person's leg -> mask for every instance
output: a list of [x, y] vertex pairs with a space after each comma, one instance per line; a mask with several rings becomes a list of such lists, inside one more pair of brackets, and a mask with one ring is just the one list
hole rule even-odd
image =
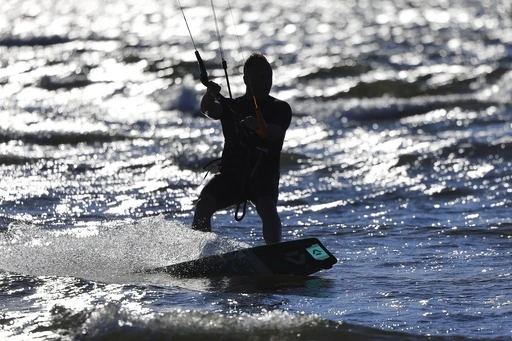
[[228, 207], [236, 202], [235, 198], [238, 196], [239, 190], [237, 185], [232, 179], [232, 175], [221, 173], [214, 176], [206, 185], [202, 190], [196, 205], [192, 226], [193, 229], [205, 232], [211, 232], [211, 219], [214, 213], [219, 210]]
[[214, 196], [208, 193], [201, 195], [197, 202], [192, 225], [192, 229], [197, 230], [204, 232], [211, 232], [211, 218], [217, 210], [217, 202]]
[[266, 244], [277, 243], [281, 241], [281, 237], [282, 231], [281, 221], [277, 211], [276, 202], [275, 198], [269, 196], [265, 196], [259, 198], [256, 204], [256, 209], [262, 221], [263, 229], [263, 236]]

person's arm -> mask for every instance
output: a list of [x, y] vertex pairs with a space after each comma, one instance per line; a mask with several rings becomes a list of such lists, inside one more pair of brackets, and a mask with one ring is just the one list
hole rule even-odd
[[272, 142], [282, 139], [284, 132], [281, 126], [277, 124], [271, 123], [267, 123], [266, 128], [267, 126], [267, 139], [271, 141]]
[[220, 92], [221, 87], [217, 84], [213, 82], [209, 82], [207, 89], [207, 91], [203, 97], [201, 101], [201, 112], [210, 118], [217, 120], [222, 116], [223, 110], [222, 106], [216, 99], [217, 94]]

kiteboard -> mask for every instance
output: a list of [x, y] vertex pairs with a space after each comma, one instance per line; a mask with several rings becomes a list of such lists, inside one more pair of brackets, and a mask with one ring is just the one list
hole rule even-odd
[[307, 276], [322, 270], [330, 268], [338, 261], [325, 246], [315, 237], [259, 246], [206, 257], [184, 262], [156, 268], [149, 272], [166, 273], [179, 277], [189, 278], [204, 277], [237, 276], [255, 276], [284, 275]]

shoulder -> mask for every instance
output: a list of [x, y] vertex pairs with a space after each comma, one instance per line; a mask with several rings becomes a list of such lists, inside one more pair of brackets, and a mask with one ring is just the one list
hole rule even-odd
[[271, 96], [269, 96], [273, 107], [283, 113], [291, 115], [291, 107], [288, 103], [284, 101]]
[[292, 111], [290, 106], [287, 102], [278, 99], [274, 97], [270, 97], [270, 101], [269, 102], [271, 115], [267, 116], [268, 122], [279, 124], [285, 131], [288, 128], [291, 122], [292, 118]]
[[233, 101], [239, 104], [245, 104], [250, 103], [249, 99], [244, 95], [243, 95], [239, 97], [236, 97]]

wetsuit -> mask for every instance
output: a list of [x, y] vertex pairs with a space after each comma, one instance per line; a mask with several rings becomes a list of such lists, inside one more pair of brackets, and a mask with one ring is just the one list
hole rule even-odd
[[258, 136], [255, 132], [244, 127], [239, 123], [247, 116], [256, 116], [253, 100], [243, 96], [233, 100], [228, 107], [223, 104], [223, 113], [220, 119], [224, 137], [224, 148], [222, 153], [220, 173], [214, 176], [203, 189], [200, 196], [207, 194], [214, 195], [219, 208], [225, 208], [247, 200], [257, 203], [258, 199], [263, 196], [271, 196], [277, 204], [280, 169], [280, 155], [283, 144], [285, 132], [290, 125], [292, 113], [289, 105], [285, 102], [269, 96], [264, 100], [258, 101], [258, 105], [267, 125], [276, 124], [280, 126], [283, 133], [279, 140], [271, 142]]

